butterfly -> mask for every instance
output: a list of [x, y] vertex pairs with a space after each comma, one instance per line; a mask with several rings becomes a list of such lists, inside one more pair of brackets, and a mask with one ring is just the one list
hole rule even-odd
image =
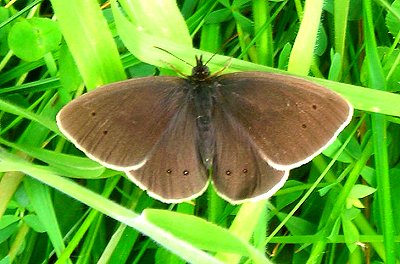
[[57, 123], [62, 133], [90, 158], [109, 168], [125, 172], [129, 179], [154, 198], [167, 203], [176, 203], [196, 198], [205, 191], [210, 181], [219, 195], [232, 204], [269, 198], [286, 182], [290, 170], [308, 162], [324, 150], [350, 122], [353, 112], [352, 106], [338, 94], [319, 85], [296, 77], [262, 72], [239, 72], [212, 76], [200, 57], [196, 57], [196, 65], [188, 78], [165, 76], [145, 77], [109, 84], [81, 96], [66, 105], [57, 115]]

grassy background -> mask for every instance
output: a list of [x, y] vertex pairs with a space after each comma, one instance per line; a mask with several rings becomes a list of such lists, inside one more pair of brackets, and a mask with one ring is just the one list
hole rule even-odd
[[[394, 263], [399, 261], [399, 230], [400, 208], [398, 197], [400, 189], [399, 145], [400, 87], [399, 54], [400, 4], [368, 0], [302, 1], [228, 0], [176, 1], [112, 1], [101, 6], [95, 1], [22, 1], [8, 4], [0, 9], [0, 169], [0, 263], [186, 263], [181, 259], [194, 263], [367, 263]], [[212, 71], [220, 70], [230, 59], [231, 65], [225, 72], [243, 70], [285, 71], [308, 78], [340, 93], [348, 99], [357, 110], [351, 123], [329, 149], [308, 164], [292, 171], [288, 183], [268, 201], [233, 206], [218, 198], [212, 190], [191, 203], [168, 205], [154, 201], [118, 172], [107, 170], [85, 157], [62, 137], [55, 123], [55, 116], [59, 109], [73, 98], [100, 85], [128, 78], [155, 74], [159, 69], [162, 74], [173, 74], [169, 65], [190, 74], [190, 66], [153, 47], [160, 47], [191, 63], [195, 55], [211, 56], [214, 52], [219, 51], [209, 64]]]

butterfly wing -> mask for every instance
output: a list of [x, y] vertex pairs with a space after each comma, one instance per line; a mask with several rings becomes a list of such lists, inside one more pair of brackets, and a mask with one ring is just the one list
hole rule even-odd
[[63, 134], [88, 156], [107, 167], [119, 170], [127, 170], [139, 167], [144, 163], [147, 156], [160, 139], [172, 120], [184, 103], [188, 92], [184, 89], [186, 81], [176, 77], [149, 77], [125, 81], [104, 86], [77, 98], [63, 108], [57, 116], [57, 123]]
[[196, 125], [196, 117], [193, 103], [188, 100], [173, 119], [157, 144], [149, 155], [144, 165], [138, 169], [126, 172], [130, 179], [143, 189], [148, 191], [149, 195], [161, 201], [171, 203], [176, 203], [192, 199], [202, 194], [208, 186], [208, 179], [205, 167], [201, 162], [197, 145], [198, 133]]
[[244, 130], [257, 147], [257, 150], [272, 167], [279, 170], [288, 170], [306, 163], [316, 156], [334, 140], [338, 134], [350, 121], [353, 110], [350, 104], [337, 94], [321, 86], [298, 78], [275, 74], [259, 72], [243, 72], [221, 75], [216, 81], [217, 86], [216, 93], [216, 98], [222, 106]]
[[238, 125], [233, 117], [222, 108], [217, 106], [214, 112], [214, 119], [216, 127], [216, 156], [214, 162], [215, 163], [212, 179], [213, 184], [217, 192], [224, 198], [234, 204], [240, 203], [251, 200], [252, 201], [269, 198], [280, 188], [281, 188], [287, 179], [288, 175], [288, 171], [277, 170], [270, 166], [261, 156], [253, 142], [242, 126]]

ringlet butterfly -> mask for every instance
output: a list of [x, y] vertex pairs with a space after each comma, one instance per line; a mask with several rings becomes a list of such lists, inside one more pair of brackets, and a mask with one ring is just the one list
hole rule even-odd
[[57, 123], [62, 133], [90, 158], [109, 168], [125, 172], [128, 177], [151, 196], [163, 202], [175, 203], [196, 198], [204, 192], [209, 182], [208, 174], [211, 170], [211, 181], [219, 195], [233, 204], [269, 198], [286, 182], [290, 170], [308, 162], [323, 151], [337, 136], [351, 120], [353, 108], [347, 101], [334, 92], [314, 83], [294, 77], [263, 72], [239, 72], [212, 76], [201, 58], [196, 57], [196, 65], [188, 78], [160, 76], [140, 78], [109, 84], [83, 95], [66, 105], [57, 115]]

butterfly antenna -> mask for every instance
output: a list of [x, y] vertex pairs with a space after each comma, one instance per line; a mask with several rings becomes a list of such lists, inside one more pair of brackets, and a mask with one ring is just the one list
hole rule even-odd
[[[193, 68], [194, 66], [186, 61], [178, 57], [172, 53], [167, 50], [164, 49], [160, 47], [155, 46], [153, 47], [163, 51], [179, 60], [192, 67]], [[188, 78], [191, 76], [186, 74], [185, 74], [181, 71], [178, 69], [173, 65], [169, 63], [164, 61], [164, 63], [165, 63], [171, 67], [175, 72], [184, 77]]]
[[[215, 55], [231, 41], [239, 35], [237, 34], [236, 34], [224, 42], [224, 44], [208, 59], [204, 65], [207, 65]], [[222, 72], [231, 65], [232, 61], [230, 58], [221, 69], [216, 72], [215, 72], [208, 77], [208, 78], [212, 78], [219, 75]]]
[[[219, 53], [225, 46], [226, 48], [226, 45], [234, 39], [238, 37], [238, 34], [235, 34], [235, 35], [231, 37], [223, 43], [220, 47], [204, 64], [205, 65], [207, 65], [215, 55]], [[224, 68], [225, 69], [227, 66], [224, 67]], [[230, 63], [229, 64], [230, 66]]]
[[181, 61], [192, 67], [194, 67], [193, 65], [179, 57], [175, 55], [167, 50], [164, 49], [160, 47], [155, 46], [153, 47], [163, 51]]

